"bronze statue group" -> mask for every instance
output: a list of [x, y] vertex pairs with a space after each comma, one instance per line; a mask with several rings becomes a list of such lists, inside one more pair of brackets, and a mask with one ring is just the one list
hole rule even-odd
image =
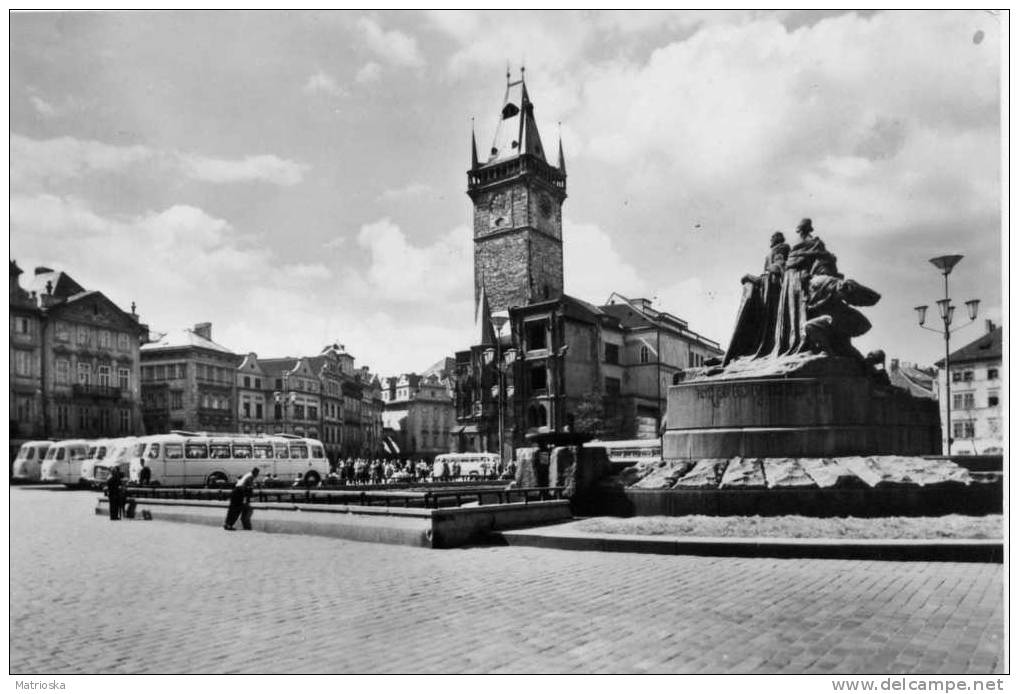
[[762, 275], [745, 275], [742, 279], [744, 290], [732, 339], [724, 359], [724, 366], [739, 358], [776, 358], [810, 352], [852, 358], [864, 363], [864, 358], [852, 345], [850, 340], [867, 332], [872, 325], [854, 306], [872, 306], [881, 298], [879, 294], [853, 280], [846, 279], [838, 270], [836, 258], [814, 234], [810, 218], [801, 220], [796, 231], [799, 241], [790, 247], [781, 232], [774, 232]]

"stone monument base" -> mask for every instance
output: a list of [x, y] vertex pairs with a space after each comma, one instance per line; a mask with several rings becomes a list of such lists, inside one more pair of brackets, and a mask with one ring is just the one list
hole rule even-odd
[[792, 363], [771, 364], [770, 373], [738, 367], [718, 373], [695, 373], [690, 380], [670, 387], [662, 454], [666, 460], [683, 459], [746, 457], [826, 457], [860, 455], [930, 455], [940, 451], [940, 422], [936, 400], [915, 397], [903, 390], [881, 382], [863, 371], [854, 359], [810, 356]]

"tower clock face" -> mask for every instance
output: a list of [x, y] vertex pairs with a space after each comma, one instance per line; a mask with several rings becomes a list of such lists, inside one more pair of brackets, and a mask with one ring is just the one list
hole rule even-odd
[[507, 227], [510, 223], [510, 217], [511, 207], [509, 197], [504, 193], [497, 193], [491, 197], [490, 206], [490, 226], [494, 228]]
[[541, 194], [539, 201], [539, 210], [543, 218], [547, 219], [551, 217], [554, 209], [552, 200], [550, 196], [546, 194]]

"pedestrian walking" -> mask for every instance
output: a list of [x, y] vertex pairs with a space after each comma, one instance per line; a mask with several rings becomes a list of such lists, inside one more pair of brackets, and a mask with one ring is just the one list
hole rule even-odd
[[242, 527], [246, 530], [251, 530], [251, 515], [250, 498], [255, 481], [259, 474], [259, 468], [255, 467], [239, 479], [231, 492], [230, 503], [224, 527], [225, 530], [233, 531], [235, 522], [240, 518], [242, 522]]
[[109, 517], [111, 521], [120, 520], [122, 501], [122, 476], [118, 466], [112, 466], [107, 482], [107, 493], [109, 509]]

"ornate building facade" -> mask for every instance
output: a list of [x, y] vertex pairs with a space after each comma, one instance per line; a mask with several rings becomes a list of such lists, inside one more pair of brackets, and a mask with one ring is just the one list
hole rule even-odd
[[20, 285], [21, 269], [12, 261], [10, 265], [10, 370], [11, 446], [30, 438], [90, 438], [132, 435], [142, 433], [139, 348], [148, 328], [140, 323], [136, 314], [123, 311], [101, 292], [84, 288], [66, 273], [43, 267], [37, 267], [25, 290]]

